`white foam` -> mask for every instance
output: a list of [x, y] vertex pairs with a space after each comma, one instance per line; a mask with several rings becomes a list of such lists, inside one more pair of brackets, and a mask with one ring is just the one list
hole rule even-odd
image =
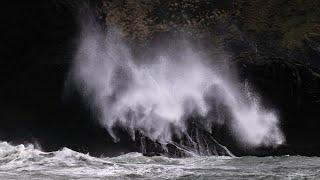
[[43, 152], [34, 148], [32, 145], [26, 146], [23, 145], [13, 146], [5, 142], [0, 142], [0, 178], [5, 179], [100, 179], [159, 179], [204, 178], [215, 177], [223, 179], [228, 178], [246, 178], [254, 176], [260, 178], [303, 178], [319, 178], [319, 172], [314, 169], [319, 169], [320, 158], [314, 157], [293, 156], [273, 157], [249, 157], [251, 156], [237, 158], [221, 156], [202, 156], [186, 158], [171, 158], [160, 156], [150, 157], [146, 157], [139, 153], [131, 153], [112, 158], [98, 158], [92, 157], [86, 154], [79, 153], [66, 148], [59, 151], [51, 152]]

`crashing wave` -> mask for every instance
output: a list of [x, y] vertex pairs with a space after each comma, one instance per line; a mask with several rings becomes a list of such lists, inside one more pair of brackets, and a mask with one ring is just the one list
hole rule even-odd
[[278, 125], [278, 117], [274, 111], [266, 109], [262, 106], [259, 97], [252, 92], [247, 84], [241, 85], [228, 64], [228, 58], [222, 57], [221, 62], [216, 62], [216, 58], [202, 55], [189, 43], [178, 41], [173, 41], [172, 51], [155, 48], [151, 52], [145, 51], [151, 56], [136, 56], [122, 38], [118, 30], [109, 28], [107, 34], [100, 29], [96, 22], [90, 20], [88, 24], [83, 23], [79, 46], [67, 82], [72, 84], [86, 101], [100, 123], [108, 132], [116, 143], [121, 135], [117, 134], [117, 129], [127, 132], [132, 140], [136, 141], [141, 147], [141, 152], [153, 152], [157, 154], [179, 154], [190, 155], [194, 153], [200, 155], [232, 155], [227, 149], [216, 140], [212, 132], [219, 126], [227, 126], [235, 139], [246, 147], [277, 146], [284, 142], [284, 137]]

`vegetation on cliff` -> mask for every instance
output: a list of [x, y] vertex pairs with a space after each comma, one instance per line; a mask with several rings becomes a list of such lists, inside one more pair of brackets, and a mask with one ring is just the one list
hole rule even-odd
[[250, 53], [261, 54], [265, 56], [280, 57], [287, 59], [302, 61], [319, 65], [312, 53], [319, 53], [320, 19], [320, 2], [316, 0], [305, 1], [297, 0], [290, 1], [282, 0], [254, 0], [250, 1], [236, 0], [221, 1], [187, 0], [152, 1], [144, 0], [123, 0], [119, 1], [109, 0], [103, 0], [103, 6], [102, 10], [106, 24], [109, 26], [116, 26], [122, 30], [124, 36], [129, 40], [137, 44], [146, 46], [150, 42], [164, 35], [177, 36], [182, 34], [190, 39], [199, 41], [208, 40], [213, 44], [229, 51], [237, 56], [243, 53]]

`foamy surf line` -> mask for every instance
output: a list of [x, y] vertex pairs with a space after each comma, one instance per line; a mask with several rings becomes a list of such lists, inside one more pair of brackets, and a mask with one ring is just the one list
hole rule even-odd
[[[90, 178], [115, 177], [141, 177], [145, 176], [150, 178], [155, 177], [162, 178], [177, 177], [189, 174], [189, 172], [179, 168], [179, 166], [183, 164], [180, 159], [170, 158], [158, 156], [152, 157], [146, 157], [139, 153], [131, 153], [112, 158], [105, 157], [101, 158], [92, 157], [87, 154], [84, 154], [65, 148], [59, 151], [51, 152], [43, 152], [34, 148], [32, 144], [26, 146], [22, 145], [15, 146], [11, 145], [6, 142], [0, 142], [0, 177], [4, 176], [8, 177], [23, 174], [30, 175], [34, 174], [40, 177], [62, 177], [81, 178], [86, 177]], [[222, 156], [215, 159], [230, 159], [230, 157], [222, 157]], [[164, 174], [159, 170], [164, 169], [168, 174]]]
[[59, 151], [51, 152], [45, 152], [35, 149], [33, 145], [22, 145], [14, 146], [2, 141], [0, 144], [0, 179], [103, 179], [185, 179], [193, 179], [197, 178], [212, 179], [253, 179], [300, 179], [307, 178], [316, 179], [320, 178], [318, 171], [320, 168], [320, 158], [316, 157], [291, 156], [273, 157], [250, 157], [208, 156], [203, 156], [184, 158], [171, 158], [160, 156], [146, 157], [139, 153], [130, 153], [111, 158], [105, 157], [99, 158], [76, 152], [66, 148]]

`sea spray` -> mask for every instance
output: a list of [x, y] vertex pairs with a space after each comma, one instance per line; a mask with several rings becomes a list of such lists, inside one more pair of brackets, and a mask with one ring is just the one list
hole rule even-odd
[[[186, 121], [192, 116], [197, 116], [202, 123], [211, 126], [220, 121], [221, 113], [230, 113], [231, 121], [221, 123], [229, 123], [235, 135], [241, 143], [251, 146], [268, 145], [276, 146], [284, 142], [284, 138], [278, 126], [278, 118], [274, 112], [264, 109], [258, 97], [251, 92], [248, 86], [239, 86], [235, 79], [230, 76], [231, 72], [221, 64], [215, 65], [215, 57], [211, 57], [210, 62], [198, 54], [196, 50], [186, 43], [180, 43], [184, 50], [169, 53], [159, 50], [158, 55], [149, 60], [142, 60], [134, 58], [129, 47], [122, 41], [120, 33], [116, 29], [109, 30], [106, 34], [89, 24], [83, 28], [80, 44], [70, 74], [69, 80], [73, 82], [90, 105], [99, 115], [99, 121], [106, 128], [116, 142], [119, 138], [113, 131], [114, 126], [120, 126], [128, 131], [134, 140], [137, 131], [152, 140], [165, 144], [172, 142], [172, 136], [186, 134], [187, 125]], [[222, 104], [228, 111], [220, 111], [216, 104]], [[211, 115], [214, 110], [215, 116]]]

